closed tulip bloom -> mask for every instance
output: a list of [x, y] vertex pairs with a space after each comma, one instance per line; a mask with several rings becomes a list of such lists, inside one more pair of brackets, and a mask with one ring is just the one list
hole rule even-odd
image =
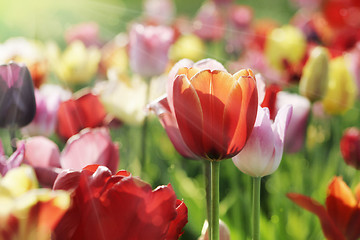
[[61, 103], [60, 104], [57, 115], [58, 118], [56, 130], [60, 137], [66, 140], [72, 136], [76, 134], [85, 128], [93, 128], [103, 126], [106, 113], [104, 107], [100, 101], [98, 96], [94, 94], [90, 93], [86, 93], [78, 98], [68, 100]]
[[65, 171], [60, 174], [55, 182], [54, 189], [62, 189], [72, 192], [72, 206], [62, 219], [55, 232], [55, 239], [89, 239], [98, 240], [105, 239], [109, 240], [124, 239], [172, 240], [178, 239], [182, 233], [183, 228], [187, 222], [187, 208], [184, 202], [176, 199], [176, 195], [170, 184], [167, 186], [161, 186], [153, 190], [150, 185], [142, 181], [140, 178], [134, 177], [128, 172], [123, 170], [114, 175], [106, 167], [95, 165], [90, 165], [80, 171]]
[[351, 190], [342, 179], [341, 177], [334, 177], [328, 187], [327, 193], [327, 197], [325, 202], [325, 206], [321, 205], [320, 203], [309, 197], [295, 193], [286, 194], [288, 198], [301, 207], [313, 213], [319, 217], [321, 226], [326, 239], [333, 240], [352, 240], [359, 239], [360, 235], [360, 228], [356, 227], [360, 225], [360, 209], [359, 205], [360, 185], [357, 186], [355, 196]]
[[185, 153], [185, 157], [200, 158], [211, 160], [219, 160], [231, 157], [235, 155], [242, 149], [252, 130], [256, 118], [258, 97], [256, 89], [255, 77], [251, 70], [241, 70], [233, 75], [229, 74], [219, 62], [211, 59], [207, 59], [194, 64], [188, 60], [183, 60], [176, 64], [169, 74], [169, 81], [167, 87], [167, 96], [151, 104], [150, 108], [154, 109], [158, 115], [160, 120], [176, 148], [181, 149], [180, 153]]
[[34, 240], [48, 240], [51, 234], [67, 210], [70, 204], [70, 199], [69, 194], [64, 191], [53, 191], [49, 189], [38, 189], [38, 187], [34, 172], [30, 167], [25, 165], [18, 168], [12, 169], [4, 178], [0, 179], [0, 197], [1, 201], [0, 216], [0, 239], [13, 240], [21, 239]]
[[332, 59], [330, 62], [329, 71], [329, 81], [326, 95], [325, 96], [322, 101], [325, 111], [330, 114], [342, 114], [349, 110], [354, 105], [357, 94], [357, 89], [354, 78], [351, 74], [347, 67], [347, 66], [343, 56]]
[[327, 88], [328, 82], [329, 60], [329, 55], [326, 48], [317, 46], [311, 51], [310, 56], [305, 65], [303, 69], [302, 78], [301, 76], [299, 87], [300, 94], [306, 97], [313, 102], [321, 99], [325, 96]]
[[271, 121], [268, 109], [259, 107], [256, 121], [252, 132], [245, 146], [240, 153], [233, 158], [234, 163], [239, 170], [253, 177], [262, 177], [273, 173], [278, 167], [281, 161], [284, 145], [285, 134], [291, 118], [292, 112], [292, 106], [288, 105], [280, 109], [277, 114], [274, 122]]
[[129, 36], [129, 52], [130, 66], [133, 72], [138, 74], [144, 77], [150, 77], [162, 74], [166, 69], [168, 62], [168, 52], [171, 45], [173, 43], [174, 33], [172, 29], [164, 26], [146, 26], [139, 24], [134, 24], [131, 29]]
[[11, 64], [0, 65], [0, 127], [4, 128], [12, 126], [22, 127], [30, 123], [33, 119], [35, 115], [36, 111], [36, 106], [33, 83], [29, 71], [25, 65], [21, 64], [13, 63], [9, 63]]
[[341, 152], [346, 164], [360, 170], [360, 131], [359, 129], [355, 127], [351, 127], [351, 128], [346, 129], [341, 139], [340, 144], [340, 148]]

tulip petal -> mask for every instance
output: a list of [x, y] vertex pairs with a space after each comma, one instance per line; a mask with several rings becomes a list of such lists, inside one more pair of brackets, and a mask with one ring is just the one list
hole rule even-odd
[[195, 154], [199, 156], [204, 156], [204, 150], [202, 136], [203, 126], [203, 115], [200, 100], [195, 89], [185, 75], [180, 75], [176, 77], [174, 82], [173, 93], [173, 98], [174, 114], [179, 127], [180, 132], [184, 141], [191, 151]]
[[82, 123], [84, 127], [88, 127], [92, 128], [101, 126], [106, 115], [106, 113], [104, 107], [100, 101], [98, 96], [91, 93], [89, 93], [82, 96], [76, 100], [77, 104], [77, 107], [80, 109], [84, 116], [83, 122]]
[[292, 193], [288, 193], [287, 196], [288, 198], [301, 207], [313, 213], [318, 216], [323, 230], [323, 232], [326, 238], [330, 240], [346, 240], [337, 226], [327, 212], [324, 206], [321, 205], [316, 201], [306, 196], [300, 194]]
[[192, 85], [195, 88], [200, 101], [203, 117], [207, 121], [203, 121], [203, 139], [204, 149], [210, 159], [219, 159], [227, 154], [227, 141], [224, 142], [224, 133], [223, 129], [224, 121], [224, 114], [225, 104], [229, 94], [233, 86], [236, 82], [232, 75], [226, 72], [214, 70], [215, 71], [205, 70], [195, 75], [190, 81]]
[[166, 96], [156, 100], [150, 104], [149, 105], [150, 110], [153, 110], [158, 117], [161, 124], [164, 128], [168, 136], [176, 150], [183, 156], [187, 158], [196, 159], [198, 158], [188, 147], [185, 143], [180, 133], [178, 125], [174, 116], [171, 112]]
[[[238, 82], [233, 88], [229, 95], [227, 102], [225, 105], [224, 118], [224, 132], [229, 133], [228, 138], [228, 154], [233, 155], [237, 154], [244, 146], [246, 141], [249, 137], [253, 128], [256, 119], [258, 102], [258, 98], [257, 93], [256, 86], [251, 70], [249, 73], [245, 70], [243, 70], [234, 75], [234, 77]], [[241, 75], [243, 74], [249, 74], [247, 75]]]
[[329, 186], [328, 189], [326, 201], [326, 207], [329, 215], [340, 230], [344, 233], [346, 232], [347, 225], [356, 204], [356, 200], [351, 190], [342, 179], [341, 177], [334, 177]]
[[167, 232], [167, 234], [165, 240], [177, 240], [183, 233], [183, 231], [182, 230], [188, 221], [188, 210], [184, 202], [180, 200], [177, 200], [176, 203], [176, 208], [177, 214], [176, 218], [172, 221]]
[[219, 62], [213, 59], [207, 58], [208, 59], [203, 59], [197, 62], [193, 65], [193, 67], [201, 70], [210, 70], [212, 71], [217, 70], [225, 72], [227, 72], [227, 71], [223, 65]]
[[25, 146], [24, 144], [20, 144], [20, 145], [17, 149], [7, 160], [0, 155], [0, 174], [3, 176], [10, 170], [19, 166], [20, 166], [24, 159], [25, 150]]

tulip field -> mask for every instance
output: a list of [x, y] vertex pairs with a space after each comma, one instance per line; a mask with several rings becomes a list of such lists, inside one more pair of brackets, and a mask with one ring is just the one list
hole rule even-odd
[[272, 1], [206, 0], [193, 1], [187, 0], [88, 0], [51, 2], [44, 0], [0, 2], [0, 240], [242, 240], [305, 240], [360, 240], [360, 2], [356, 0], [277, 0]]

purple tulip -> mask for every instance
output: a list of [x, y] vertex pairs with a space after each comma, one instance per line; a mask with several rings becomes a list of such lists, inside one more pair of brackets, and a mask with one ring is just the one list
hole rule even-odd
[[163, 73], [167, 67], [168, 61], [168, 52], [171, 44], [173, 43], [174, 33], [172, 29], [164, 26], [146, 26], [139, 24], [134, 24], [131, 29], [129, 39], [129, 50], [130, 66], [133, 72], [137, 73], [144, 77], [150, 77], [158, 75]]
[[279, 167], [283, 153], [285, 133], [290, 121], [292, 113], [292, 105], [287, 105], [280, 109], [277, 114], [274, 123], [270, 118], [270, 114], [268, 109], [259, 107], [255, 124], [251, 134], [245, 146], [238, 155], [232, 158], [234, 163], [239, 170], [253, 177], [262, 177], [273, 173]]
[[33, 119], [35, 115], [36, 110], [36, 106], [34, 92], [33, 82], [29, 71], [27, 67], [23, 64], [12, 63], [0, 65], [0, 127], [6, 128], [12, 126], [22, 127], [30, 123]]

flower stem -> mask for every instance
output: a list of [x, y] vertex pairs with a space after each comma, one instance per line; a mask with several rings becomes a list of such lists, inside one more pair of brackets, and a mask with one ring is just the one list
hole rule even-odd
[[209, 239], [212, 240], [219, 240], [219, 176], [220, 162], [216, 161], [211, 161], [210, 164], [210, 204], [209, 231]]
[[9, 128], [10, 144], [12, 148], [12, 151], [15, 152], [17, 148], [16, 145], [16, 127], [15, 125], [11, 125]]
[[260, 195], [261, 181], [261, 177], [253, 177], [253, 199], [252, 212], [253, 220], [252, 218], [253, 224], [253, 228], [252, 230], [253, 240], [259, 240], [260, 238]]
[[210, 161], [206, 160], [202, 160], [204, 161], [204, 171], [205, 183], [206, 199], [206, 203], [207, 209], [206, 207], [207, 213], [207, 219], [209, 223], [209, 221], [211, 212], [210, 211], [210, 176], [211, 174]]
[[[141, 171], [140, 176], [142, 176], [146, 165], [146, 156], [147, 140], [146, 142], [148, 127], [148, 118], [146, 114], [145, 116], [141, 131], [141, 152], [140, 161]], [[150, 88], [151, 78], [147, 78], [149, 79], [145, 79], [147, 88], [145, 94], [145, 105], [148, 103], [149, 99], [150, 92]]]

